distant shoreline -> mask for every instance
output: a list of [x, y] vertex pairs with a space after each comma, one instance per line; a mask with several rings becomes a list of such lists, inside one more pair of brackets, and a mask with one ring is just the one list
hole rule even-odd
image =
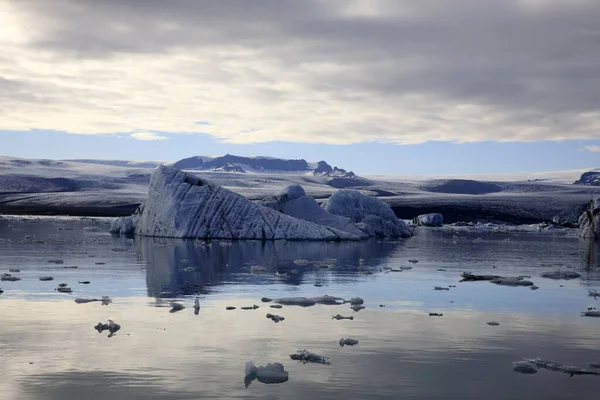
[[29, 215], [52, 216], [65, 216], [88, 217], [119, 217], [132, 215], [139, 205], [137, 204], [114, 206], [51, 206], [53, 207], [34, 205], [8, 205], [4, 204], [0, 206], [0, 214], [11, 215]]
[[[444, 223], [469, 222], [480, 220], [494, 221], [517, 225], [524, 224], [548, 223], [553, 221], [527, 216], [520, 216], [489, 207], [483, 207], [479, 204], [472, 204], [429, 205], [391, 205], [392, 209], [399, 219], [410, 220], [418, 215], [432, 213], [441, 213], [444, 217]], [[139, 203], [125, 205], [111, 206], [57, 206], [0, 204], [0, 215], [30, 215], [53, 216], [100, 217], [112, 217], [116, 218], [133, 214], [138, 207]]]

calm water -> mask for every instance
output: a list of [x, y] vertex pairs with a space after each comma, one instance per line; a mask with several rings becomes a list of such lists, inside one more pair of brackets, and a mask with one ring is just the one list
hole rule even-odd
[[[575, 376], [543, 370], [532, 376], [512, 372], [512, 362], [527, 357], [540, 357], [587, 367], [588, 362], [600, 361], [600, 318], [585, 318], [578, 316], [591, 305], [600, 307], [600, 302], [587, 295], [587, 288], [600, 289], [597, 250], [570, 238], [546, 234], [486, 235], [451, 234], [424, 230], [411, 240], [351, 243], [239, 242], [200, 242], [157, 239], [127, 239], [110, 237], [107, 224], [98, 220], [54, 219], [34, 220], [0, 219], [0, 273], [19, 267], [20, 282], [0, 282], [0, 387], [1, 399], [198, 399], [202, 398], [329, 399], [423, 398], [430, 399], [561, 399], [571, 396], [596, 396], [600, 387], [599, 376]], [[263, 297], [326, 295], [364, 298], [366, 309], [354, 313], [348, 305], [270, 308], [259, 300]], [[280, 361], [289, 373], [288, 383], [268, 385], [256, 381], [244, 388], [244, 365], [249, 359], [260, 365]], [[487, 282], [459, 283], [461, 271], [506, 275], [528, 275], [540, 289], [501, 287]], [[288, 357], [300, 347], [331, 358], [331, 365], [299, 364]], [[538, 277], [541, 272], [560, 268], [581, 272], [583, 278], [569, 281], [554, 281]], [[92, 328], [110, 318], [123, 326], [112, 339]], [[114, 303], [104, 306], [99, 303], [75, 304], [74, 298], [110, 296]], [[299, 259], [336, 262], [328, 268], [293, 263]], [[180, 299], [187, 307], [178, 313], [169, 313], [171, 299]], [[341, 348], [337, 341], [344, 336], [359, 340], [358, 346]], [[73, 288], [73, 294], [62, 294], [53, 290], [63, 281]], [[278, 325], [264, 317], [268, 311], [286, 317]], [[267, 271], [259, 275], [250, 272], [252, 265], [265, 267]], [[351, 321], [330, 319], [337, 313], [355, 318]], [[448, 291], [433, 291], [433, 286], [457, 285]], [[195, 316], [193, 302], [198, 294], [201, 308]], [[403, 272], [386, 272], [406, 265], [414, 268]], [[258, 310], [246, 311], [238, 307], [259, 304]], [[39, 282], [41, 275], [52, 275], [55, 281]], [[64, 264], [47, 263], [51, 259], [64, 259]], [[444, 317], [428, 317], [429, 312], [443, 313]], [[488, 321], [499, 321], [500, 326], [487, 326]], [[237, 306], [236, 310], [226, 312], [225, 306]]]

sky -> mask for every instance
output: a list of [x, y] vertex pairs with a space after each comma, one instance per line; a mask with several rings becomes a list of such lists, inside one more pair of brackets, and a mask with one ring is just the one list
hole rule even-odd
[[0, 155], [37, 158], [90, 158], [173, 161], [194, 155], [255, 155], [323, 161], [366, 174], [433, 174], [508, 173], [600, 167], [600, 7], [597, 0], [388, 0], [255, 0], [251, 1], [151, 0], [0, 0]]

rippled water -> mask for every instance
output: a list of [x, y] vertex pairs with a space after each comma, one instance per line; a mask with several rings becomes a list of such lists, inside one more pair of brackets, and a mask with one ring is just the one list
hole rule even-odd
[[[570, 238], [541, 234], [452, 234], [423, 230], [407, 241], [370, 241], [358, 243], [252, 242], [203, 242], [140, 238], [133, 241], [109, 236], [107, 223], [97, 220], [61, 219], [0, 219], [0, 273], [19, 267], [20, 282], [0, 282], [0, 387], [1, 399], [197, 399], [201, 398], [330, 399], [420, 398], [435, 399], [560, 399], [572, 396], [597, 396], [600, 376], [575, 376], [543, 370], [532, 376], [512, 372], [512, 361], [536, 356], [586, 367], [589, 362], [600, 361], [600, 318], [580, 318], [580, 312], [600, 303], [587, 295], [588, 288], [600, 289], [597, 249]], [[354, 313], [348, 305], [270, 308], [259, 300], [263, 297], [326, 295], [364, 298], [366, 309]], [[288, 383], [268, 385], [255, 381], [246, 389], [243, 368], [249, 359], [260, 365], [280, 361], [289, 373]], [[540, 290], [497, 286], [488, 282], [459, 282], [462, 271], [503, 275], [529, 275]], [[289, 354], [303, 348], [331, 358], [331, 365], [301, 364], [290, 359]], [[560, 268], [578, 271], [583, 278], [569, 281], [555, 281], [539, 277], [541, 272]], [[98, 322], [111, 318], [123, 326], [112, 339], [92, 329]], [[99, 303], [75, 304], [74, 298], [110, 296], [114, 303], [104, 306]], [[187, 307], [170, 314], [169, 302], [176, 297]], [[339, 347], [341, 337], [360, 340], [355, 347]], [[74, 289], [69, 295], [54, 290], [63, 281]], [[286, 317], [277, 324], [264, 317], [268, 311]], [[267, 268], [265, 273], [251, 274], [253, 264]], [[201, 308], [196, 316], [192, 304], [199, 295]], [[338, 313], [355, 319], [338, 321], [330, 318]], [[449, 291], [433, 291], [434, 286], [452, 286]], [[41, 282], [39, 276], [52, 275], [55, 281]], [[261, 306], [256, 311], [239, 309], [254, 304]], [[64, 259], [64, 264], [47, 263], [51, 259]], [[413, 270], [387, 272], [410, 265]], [[443, 317], [429, 317], [429, 312], [443, 313]], [[499, 321], [499, 326], [488, 326], [488, 321]], [[312, 263], [300, 265], [299, 258]], [[226, 312], [226, 306], [238, 307]]]

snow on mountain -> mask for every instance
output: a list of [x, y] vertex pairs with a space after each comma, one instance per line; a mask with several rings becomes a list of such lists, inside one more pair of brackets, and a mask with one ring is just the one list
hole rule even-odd
[[66, 159], [62, 161], [79, 163], [112, 166], [118, 167], [139, 168], [156, 168], [157, 166], [165, 164], [165, 162], [153, 161], [138, 161], [116, 160], [87, 159]]
[[594, 171], [588, 171], [583, 173], [578, 180], [573, 183], [579, 185], [594, 186], [600, 186], [600, 171], [596, 170], [592, 170]]

